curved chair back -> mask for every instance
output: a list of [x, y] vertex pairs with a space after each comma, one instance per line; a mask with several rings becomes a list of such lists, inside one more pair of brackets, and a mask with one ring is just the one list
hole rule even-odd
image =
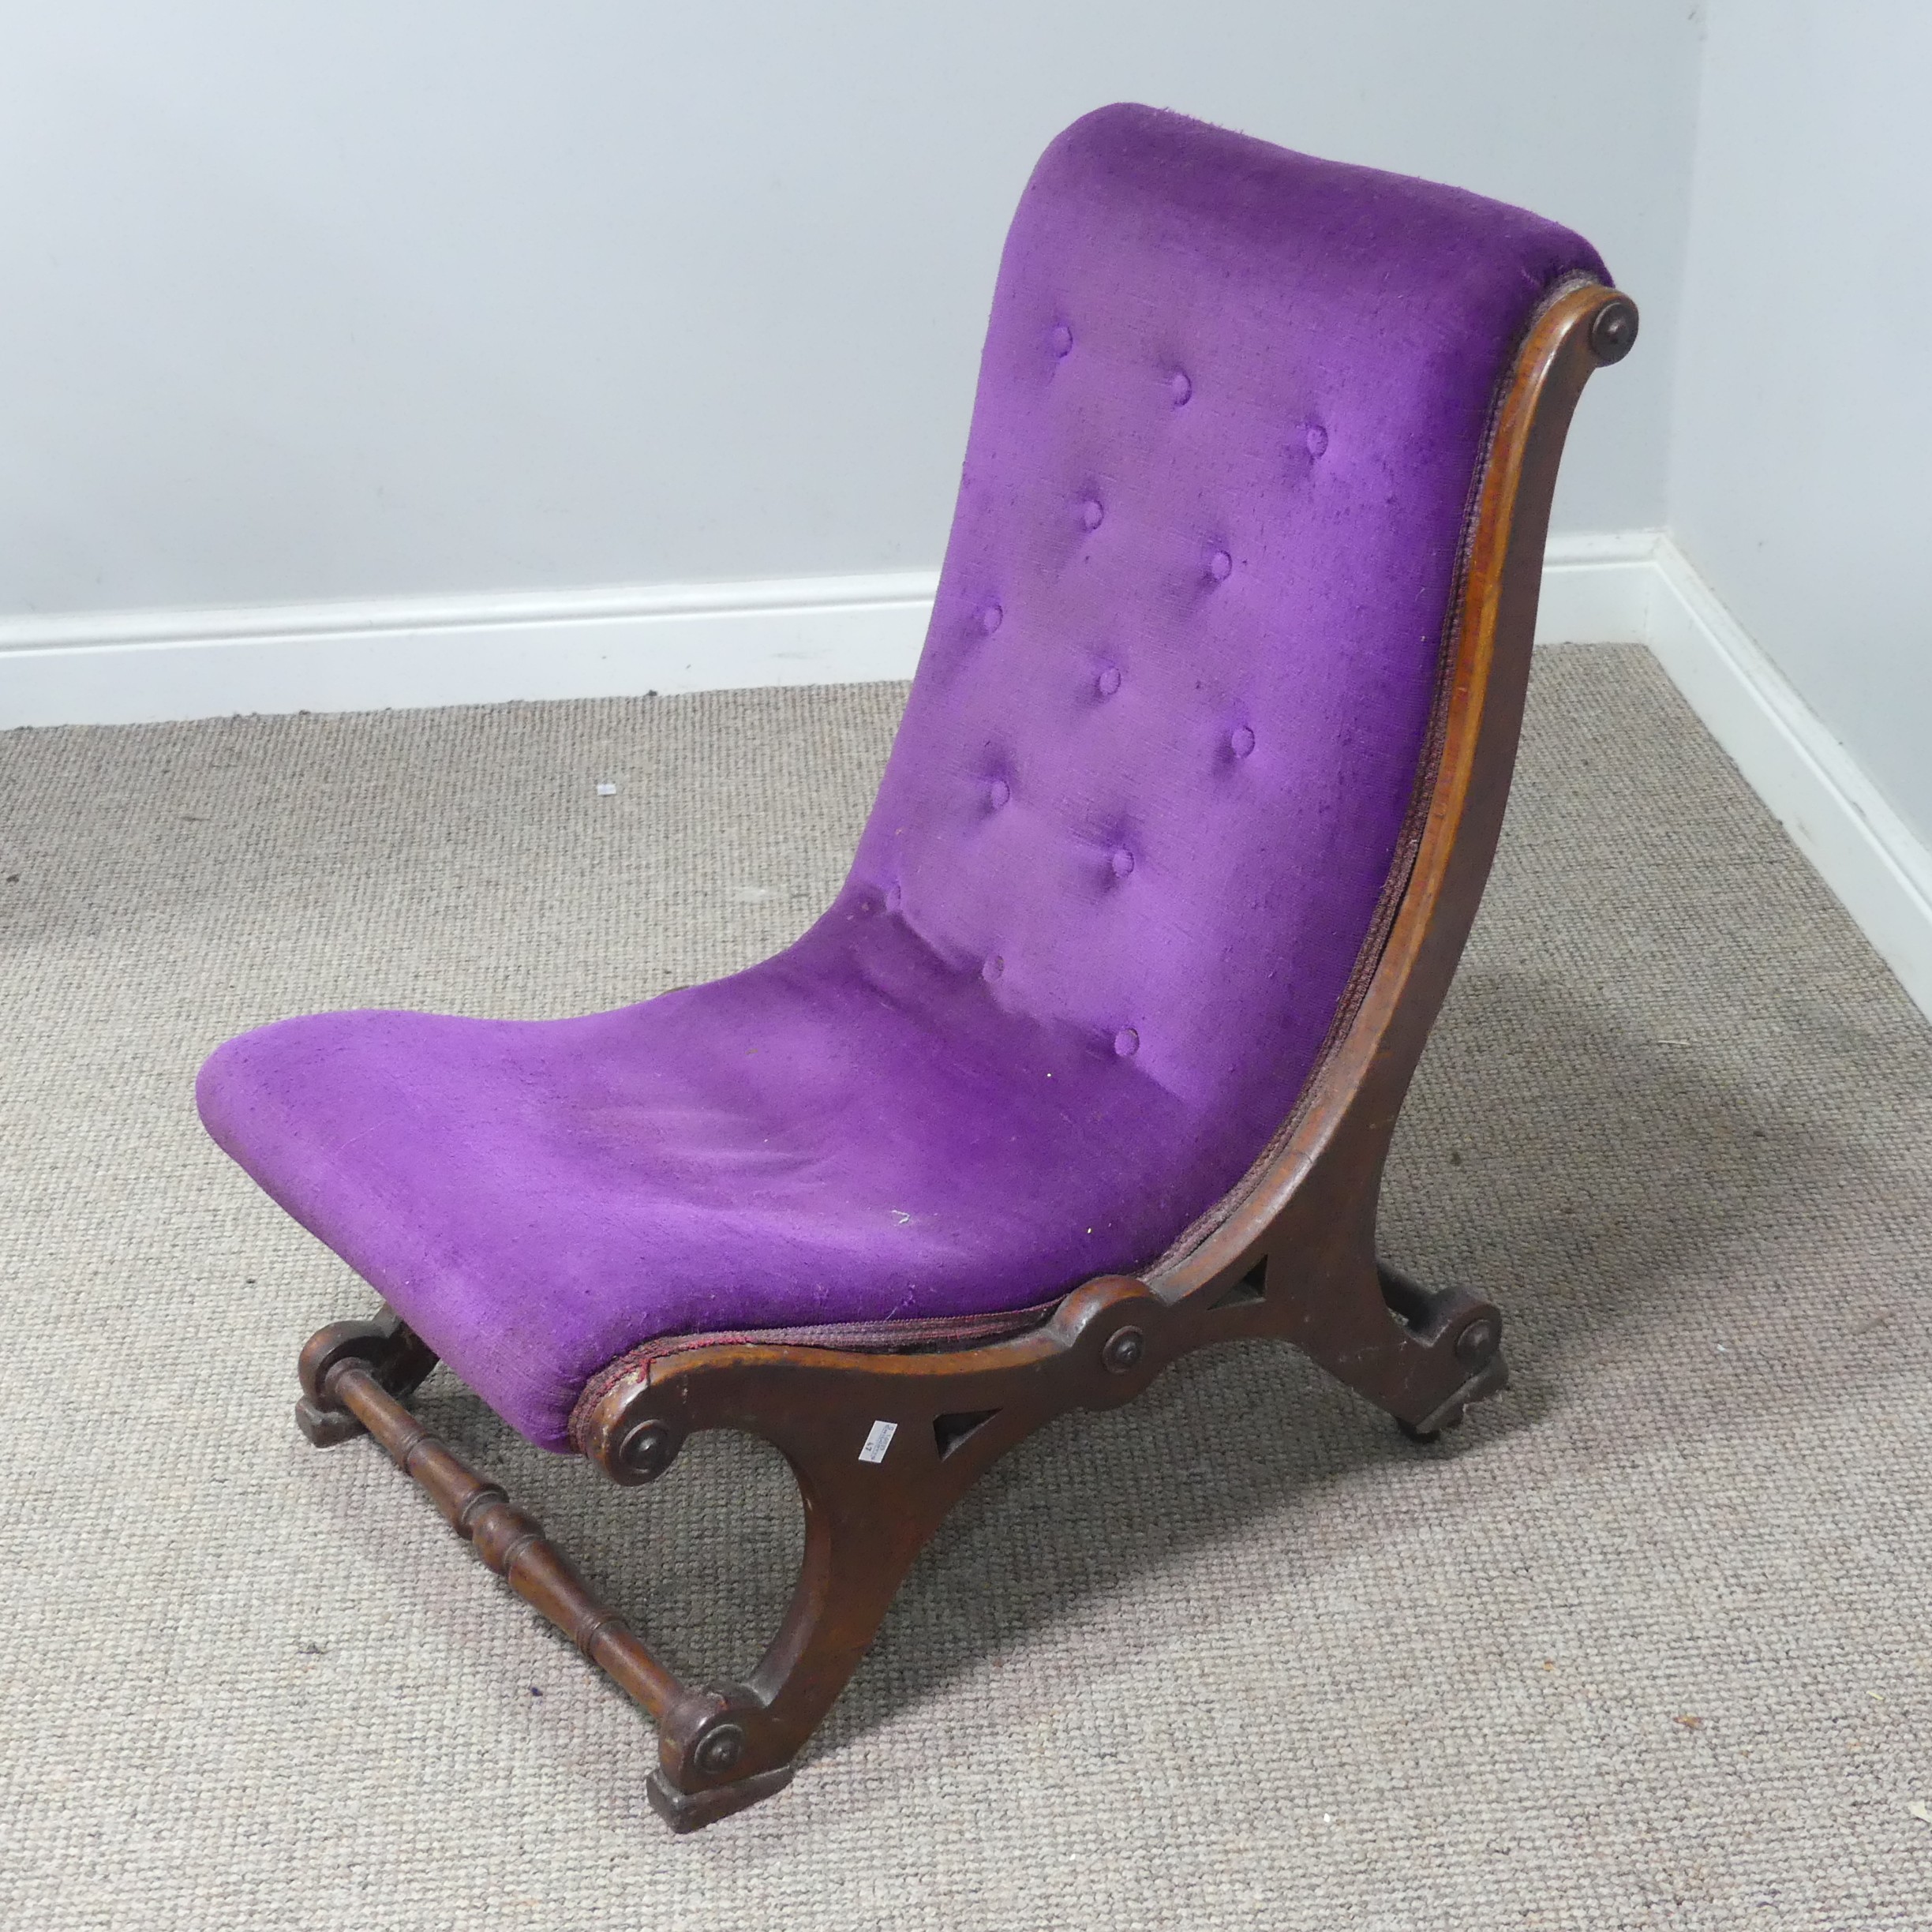
[[1566, 283], [1608, 278], [1586, 242], [1535, 216], [1451, 188], [1301, 156], [1154, 109], [1121, 105], [1086, 117], [1048, 148], [1022, 197], [1000, 271], [957, 507], [930, 631], [899, 737], [846, 892], [895, 912], [949, 964], [982, 972], [996, 1001], [1131, 1062], [1194, 1116], [1202, 1200], [1234, 1183], [1290, 1111], [1363, 963], [1372, 962], [1419, 831], [1438, 694], [1479, 481], [1500, 391], [1533, 316]]

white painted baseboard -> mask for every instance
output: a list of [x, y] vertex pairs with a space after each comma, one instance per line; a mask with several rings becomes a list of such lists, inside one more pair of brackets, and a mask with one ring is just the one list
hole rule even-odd
[[389, 600], [245, 608], [0, 620], [0, 725], [148, 722], [249, 713], [346, 711], [882, 679], [908, 676], [924, 636], [937, 575], [922, 571], [762, 582]]
[[1655, 545], [1646, 638], [1667, 674], [1878, 951], [1920, 1010], [1932, 1018], [1932, 852], [1876, 790], [1863, 771], [1748, 636], [1672, 541], [1664, 536]]
[[1640, 642], [1645, 641], [1657, 532], [1642, 530], [1552, 537], [1546, 548], [1536, 635], [1538, 645], [1567, 642]]
[[[919, 571], [755, 583], [400, 600], [248, 609], [0, 620], [0, 725], [144, 722], [253, 712], [336, 711], [908, 677], [917, 659], [937, 580], [934, 572]], [[1557, 537], [1548, 546], [1537, 631], [1538, 643], [1646, 642], [1706, 725], [1926, 1013], [1932, 1016], [1932, 856], [1746, 635], [1666, 535], [1642, 530]]]

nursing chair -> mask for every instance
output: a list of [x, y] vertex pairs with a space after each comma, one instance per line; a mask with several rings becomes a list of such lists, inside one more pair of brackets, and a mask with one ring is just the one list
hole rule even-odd
[[[957, 509], [927, 642], [876, 803], [844, 889], [797, 942], [751, 969], [601, 1015], [509, 1022], [373, 1010], [288, 1019], [229, 1043], [203, 1069], [198, 1102], [212, 1135], [288, 1212], [361, 1274], [387, 1307], [320, 1331], [301, 1352], [298, 1421], [318, 1447], [371, 1433], [486, 1561], [644, 1708], [661, 1734], [651, 1801], [680, 1830], [775, 1792], [868, 1646], [914, 1556], [988, 1465], [1057, 1414], [1128, 1402], [1183, 1353], [1234, 1337], [1288, 1341], [1425, 1439], [1505, 1384], [1499, 1311], [1477, 1293], [1416, 1284], [1376, 1260], [1377, 1192], [1397, 1114], [1474, 916], [1502, 821], [1522, 713], [1550, 498], [1568, 419], [1587, 375], [1631, 348], [1637, 315], [1586, 242], [1535, 215], [1450, 188], [1299, 155], [1161, 111], [1118, 105], [1084, 118], [1050, 146], [1026, 187], [999, 268]], [[788, 1614], [745, 1682], [687, 1685], [598, 1600], [534, 1522], [417, 1422], [406, 1401], [438, 1359], [518, 1432], [630, 1486], [662, 1478], [694, 1431], [749, 1431], [787, 1458], [803, 1496], [806, 1548]]]

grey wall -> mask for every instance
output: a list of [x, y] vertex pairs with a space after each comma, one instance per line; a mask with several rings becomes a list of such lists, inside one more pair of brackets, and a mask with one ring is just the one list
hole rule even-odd
[[1531, 205], [1588, 233], [1646, 308], [1648, 350], [1587, 399], [1558, 509], [1560, 530], [1654, 526], [1664, 512], [1668, 391], [1693, 135], [1698, 28], [1682, 0], [1488, 0], [1450, 9], [1410, 0], [982, 0], [961, 8], [863, 0], [811, 7], [726, 0], [695, 7], [502, 0], [177, 0], [171, 6], [6, 0], [0, 55], [0, 612], [58, 612], [848, 572], [935, 564], [944, 538], [990, 279], [1005, 221], [1034, 155], [1061, 125], [1110, 99], [1150, 99], [1318, 152], [1435, 176]]
[[1920, 0], [1717, 0], [1710, 23], [1699, 123], [1668, 515], [1679, 544], [1741, 623], [1923, 839], [1932, 840], [1932, 384], [1926, 337], [1932, 305], [1932, 13]]

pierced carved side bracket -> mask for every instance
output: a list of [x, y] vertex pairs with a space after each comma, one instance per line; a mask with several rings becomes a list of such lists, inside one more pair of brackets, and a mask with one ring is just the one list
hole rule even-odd
[[[579, 1432], [580, 1447], [613, 1480], [629, 1486], [655, 1479], [689, 1435], [706, 1428], [734, 1428], [769, 1440], [790, 1462], [805, 1507], [806, 1548], [798, 1587], [777, 1637], [747, 1679], [675, 1711], [663, 1728], [652, 1800], [676, 1824], [706, 1822], [740, 1779], [786, 1770], [851, 1676], [913, 1560], [955, 1503], [996, 1460], [1047, 1421], [1072, 1410], [1112, 1408], [1132, 1400], [1180, 1357], [1215, 1341], [1277, 1337], [1302, 1347], [1421, 1435], [1454, 1425], [1468, 1403], [1503, 1387], [1500, 1316], [1491, 1303], [1454, 1292], [1432, 1295], [1391, 1275], [1387, 1291], [1372, 1262], [1352, 1296], [1259, 1252], [1200, 1291], [1173, 1301], [1132, 1277], [1103, 1277], [1076, 1290], [1043, 1327], [1005, 1341], [943, 1354], [878, 1356], [737, 1343], [662, 1357], [606, 1390]], [[625, 1459], [624, 1447], [646, 1430], [660, 1448], [647, 1474]], [[734, 1734], [729, 1762], [714, 1768], [706, 1746], [723, 1725]]]

